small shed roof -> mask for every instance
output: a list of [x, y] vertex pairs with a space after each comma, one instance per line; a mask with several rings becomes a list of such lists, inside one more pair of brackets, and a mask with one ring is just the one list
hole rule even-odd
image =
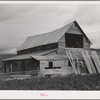
[[31, 57], [31, 55], [30, 54], [26, 54], [24, 55], [19, 55], [12, 57], [2, 60], [3, 61], [13, 61], [16, 60], [14, 61], [19, 60], [30, 59]]
[[36, 55], [34, 56], [38, 55], [36, 56], [41, 56], [46, 54], [50, 52], [56, 51], [56, 49], [51, 49], [53, 50], [46, 50], [39, 52], [30, 53], [21, 55], [19, 55], [12, 57], [2, 60], [3, 61], [10, 61], [19, 60], [30, 59], [32, 55]]
[[[19, 47], [17, 51], [19, 51], [31, 48], [39, 46], [48, 44], [57, 43], [62, 36], [63, 36], [66, 31], [68, 31], [68, 29], [73, 25], [71, 24], [75, 23], [79, 26], [77, 22], [75, 21], [73, 21], [73, 22], [66, 25], [65, 26], [50, 32], [46, 33], [33, 36], [28, 37], [24, 43]], [[83, 31], [82, 31], [84, 36], [85, 36], [90, 43], [92, 43], [90, 41]], [[80, 27], [79, 28], [82, 30]]]
[[[8, 61], [15, 61], [22, 60], [29, 59], [33, 58], [40, 61], [49, 61], [60, 60], [64, 60], [68, 59], [68, 56], [66, 55], [57, 55], [59, 54], [53, 55], [48, 55], [50, 56], [46, 55], [44, 56], [40, 55], [28, 54], [23, 54], [25, 55], [20, 55], [16, 56], [6, 59], [3, 60], [3, 62]], [[73, 59], [83, 59], [81, 57], [77, 56], [73, 56]]]
[[65, 60], [69, 58], [65, 55], [56, 55], [44, 56], [37, 56], [33, 55], [30, 57], [32, 57], [37, 60], [42, 61], [48, 61], [61, 60]]

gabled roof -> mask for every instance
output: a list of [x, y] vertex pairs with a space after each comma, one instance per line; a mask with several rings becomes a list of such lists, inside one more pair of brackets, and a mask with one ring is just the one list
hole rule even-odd
[[[68, 30], [72, 25], [74, 23], [79, 24], [75, 21], [72, 22], [66, 25], [65, 26], [50, 32], [46, 33], [33, 36], [28, 37], [24, 43], [19, 47], [17, 51], [19, 51], [31, 48], [44, 45], [48, 44], [57, 43], [61, 37], [65, 34], [65, 32], [69, 31]], [[85, 34], [80, 27], [79, 27], [83, 33], [83, 34], [87, 39], [90, 43], [91, 43], [87, 36]]]

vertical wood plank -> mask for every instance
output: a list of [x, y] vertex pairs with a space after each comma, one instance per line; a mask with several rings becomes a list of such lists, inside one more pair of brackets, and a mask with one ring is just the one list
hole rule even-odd
[[93, 74], [93, 72], [90, 64], [88, 59], [85, 54], [83, 50], [80, 50], [81, 53], [86, 64], [89, 72], [91, 74]]
[[100, 61], [98, 56], [96, 52], [97, 51], [92, 51], [93, 60], [94, 60], [96, 67], [99, 73], [100, 73]]
[[66, 54], [68, 57], [70, 62], [75, 73], [77, 76], [77, 72], [74, 61], [70, 51], [67, 52], [66, 50]]
[[87, 57], [90, 64], [94, 74], [95, 72], [96, 74], [96, 71], [92, 61], [90, 57], [89, 52], [85, 50], [85, 53]]

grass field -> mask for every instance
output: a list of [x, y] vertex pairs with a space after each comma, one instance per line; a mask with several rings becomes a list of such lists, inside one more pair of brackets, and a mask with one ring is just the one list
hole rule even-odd
[[76, 76], [60, 77], [56, 77], [50, 78], [46, 77], [38, 78], [37, 77], [35, 78], [31, 77], [30, 79], [16, 80], [17, 79], [13, 80], [7, 80], [9, 81], [0, 80], [0, 90], [100, 90], [100, 74], [96, 75], [86, 75], [82, 76], [80, 75]]

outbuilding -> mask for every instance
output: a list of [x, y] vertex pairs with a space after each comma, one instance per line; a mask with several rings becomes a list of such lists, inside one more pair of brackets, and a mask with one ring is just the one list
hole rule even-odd
[[[60, 74], [63, 75], [75, 74], [90, 73], [97, 73], [99, 68], [96, 68], [96, 66], [93, 61], [93, 59], [90, 53], [92, 53], [90, 46], [92, 44], [91, 42], [83, 31], [79, 25], [76, 21], [74, 21], [70, 23], [69, 24], [62, 27], [53, 31], [46, 33], [28, 37], [22, 45], [18, 48], [17, 52], [17, 56], [6, 59], [2, 61], [2, 63], [3, 71], [6, 73], [15, 73], [13, 72], [20, 74], [34, 74], [43, 76], [48, 75]], [[87, 62], [88, 60], [93, 63], [89, 64]], [[87, 57], [87, 61], [83, 57]], [[90, 56], [90, 59], [88, 59], [89, 58]], [[90, 66], [88, 65], [90, 64]], [[91, 66], [91, 68], [89, 67]]]

